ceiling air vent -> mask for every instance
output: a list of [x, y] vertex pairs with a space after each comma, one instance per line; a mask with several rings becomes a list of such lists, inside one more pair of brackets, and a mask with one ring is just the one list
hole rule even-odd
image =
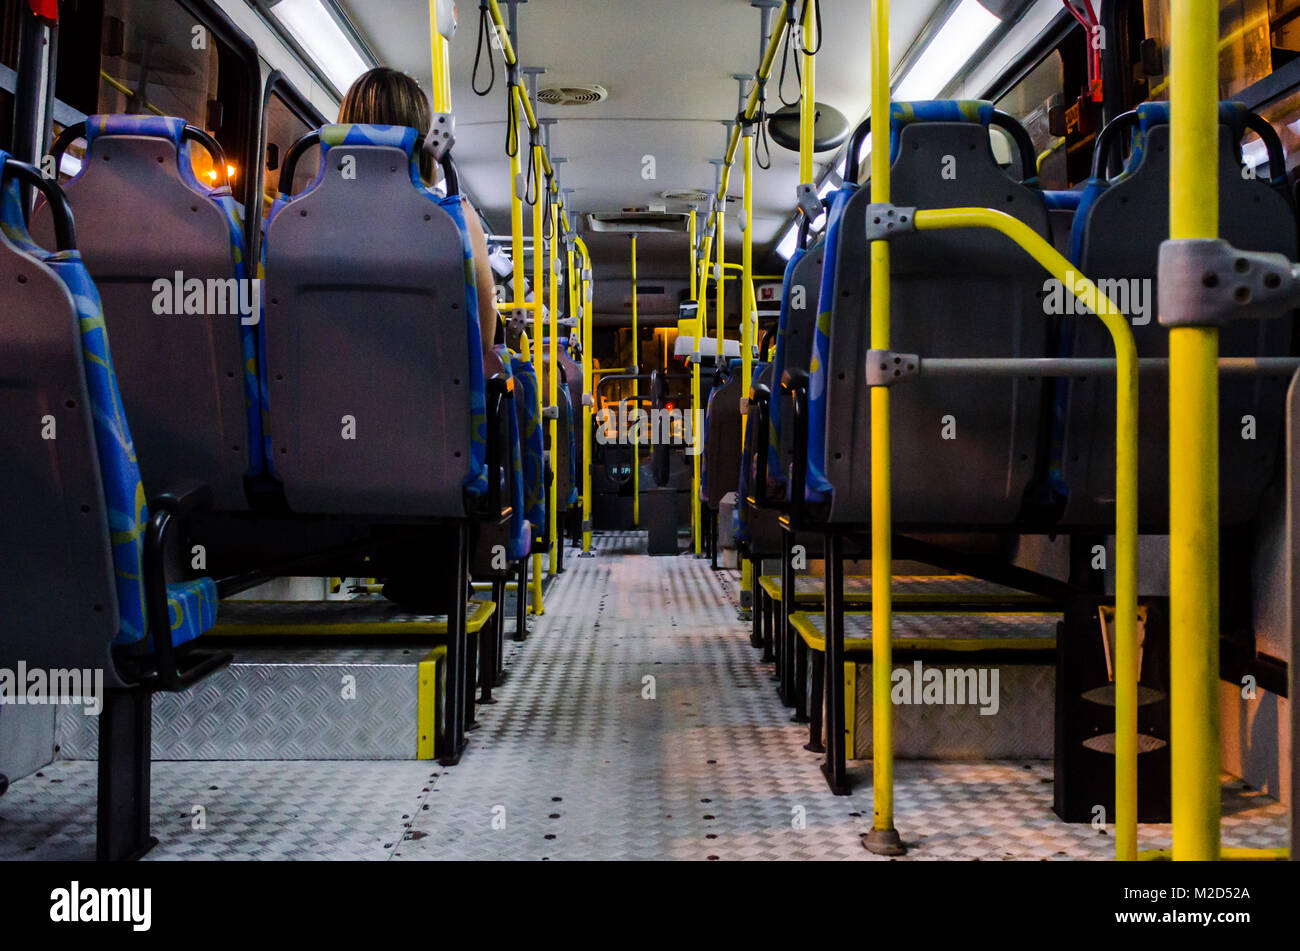
[[595, 84], [549, 86], [539, 90], [537, 99], [549, 105], [570, 106], [580, 106], [589, 105], [601, 102], [608, 98], [608, 92], [603, 86]]
[[667, 190], [662, 193], [662, 197], [668, 201], [677, 201], [687, 203], [701, 203], [706, 201], [709, 197], [708, 193], [697, 189], [678, 189], [674, 190]]
[[632, 211], [627, 212], [592, 213], [587, 215], [588, 226], [593, 232], [618, 233], [649, 232], [682, 232], [688, 229], [688, 215], [681, 213], [669, 213], [653, 211]]

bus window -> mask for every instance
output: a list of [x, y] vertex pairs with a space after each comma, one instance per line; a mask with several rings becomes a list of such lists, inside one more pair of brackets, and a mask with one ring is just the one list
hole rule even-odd
[[[1292, 50], [1300, 50], [1300, 25], [1292, 25], [1292, 20], [1300, 11], [1300, 0], [1220, 0], [1220, 19], [1221, 31], [1219, 73], [1220, 98], [1226, 100], [1267, 76], [1294, 56], [1278, 39], [1283, 35]], [[1169, 36], [1169, 0], [1144, 0], [1145, 35], [1159, 46], [1161, 72], [1149, 76], [1150, 100], [1168, 100]]]
[[13, 88], [16, 84], [16, 73], [18, 61], [21, 4], [16, 0], [5, 0], [0, 5], [0, 149], [9, 150], [12, 146], [15, 98]]
[[[319, 117], [283, 79], [272, 80], [267, 96], [264, 119], [266, 150], [264, 157], [265, 169], [262, 213], [264, 217], [269, 213], [271, 204], [281, 189], [280, 169], [290, 147], [303, 135], [319, 125]], [[295, 171], [294, 180], [286, 190], [291, 194], [297, 194], [315, 179], [319, 166], [319, 149], [312, 148], [303, 155]]]
[[998, 109], [1011, 115], [1021, 123], [1029, 134], [1039, 159], [1038, 172], [1041, 186], [1046, 189], [1065, 189], [1070, 185], [1066, 157], [1066, 137], [1053, 135], [1050, 128], [1050, 115], [1053, 108], [1062, 105], [1064, 90], [1064, 67], [1060, 51], [1054, 50], [996, 103]]
[[[227, 158], [226, 173], [236, 197], [242, 201], [248, 194], [245, 170], [250, 141], [253, 89], [257, 76], [248, 59], [252, 53], [235, 49], [228, 40], [228, 27], [211, 19], [215, 14], [204, 5], [183, 0], [104, 0], [100, 3], [82, 3], [66, 12], [60, 24], [58, 98], [85, 114], [146, 114], [176, 116], [210, 133], [222, 146]], [[190, 149], [196, 177], [207, 184], [224, 180], [203, 148]], [[74, 158], [81, 149], [69, 149]]]

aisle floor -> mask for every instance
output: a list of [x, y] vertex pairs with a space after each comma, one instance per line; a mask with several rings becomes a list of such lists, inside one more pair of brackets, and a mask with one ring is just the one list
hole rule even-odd
[[[831, 796], [817, 767], [821, 756], [802, 749], [808, 735], [776, 697], [770, 669], [749, 644], [749, 626], [737, 619], [739, 575], [688, 556], [649, 558], [643, 534], [599, 536], [595, 558], [579, 558], [571, 550], [527, 641], [507, 647], [507, 681], [480, 712], [462, 763], [447, 770], [431, 762], [157, 762], [153, 774], [153, 830], [160, 840], [149, 859], [225, 858], [248, 859], [876, 859], [860, 845], [871, 816], [870, 763], [852, 763], [853, 796]], [[1054, 859], [1111, 857], [1113, 839], [1087, 825], [1061, 823], [1052, 813], [1051, 763], [900, 761], [895, 769], [898, 825], [914, 859]], [[92, 858], [96, 763], [58, 761], [14, 785], [0, 801], [0, 858]], [[1286, 843], [1286, 812], [1278, 802], [1228, 781], [1224, 806], [1224, 845], [1272, 848]], [[1143, 848], [1168, 846], [1168, 826], [1144, 826]]]

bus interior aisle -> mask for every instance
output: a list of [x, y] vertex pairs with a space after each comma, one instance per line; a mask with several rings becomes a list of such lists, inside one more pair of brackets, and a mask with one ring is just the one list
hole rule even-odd
[[[591, 890], [534, 871], [521, 889], [489, 869], [490, 890], [397, 867], [413, 861], [650, 861], [731, 862], [873, 860], [870, 884], [814, 876], [793, 886], [746, 866], [731, 875], [760, 913], [778, 901], [830, 918], [869, 888], [874, 916], [967, 921], [961, 904], [1112, 926], [1150, 897], [1162, 923], [1283, 921], [1300, 823], [1300, 0], [0, 0], [0, 869], [57, 925], [111, 913], [113, 873], [157, 891], [168, 916], [229, 892], [211, 860], [253, 860], [228, 925], [298, 902], [338, 871], [276, 872], [279, 860], [381, 862], [348, 882], [360, 907], [430, 909], [441, 928], [472, 899], [560, 894], [599, 908], [621, 878]], [[1216, 886], [1250, 882], [1260, 897], [1188, 892], [1184, 863], [1218, 862]], [[107, 865], [45, 887], [73, 861]], [[484, 934], [504, 914], [489, 904], [473, 913]], [[156, 862], [193, 861], [171, 878]]]
[[[547, 610], [524, 643], [512, 643], [505, 660], [508, 677], [494, 704], [480, 709], [471, 754], [453, 770], [422, 762], [156, 761], [152, 813], [159, 842], [148, 859], [595, 860], [853, 860], [878, 858], [860, 846], [870, 824], [870, 784], [859, 781], [851, 797], [832, 796], [815, 767], [821, 755], [805, 749], [807, 727], [793, 722], [771, 689], [771, 670], [750, 647], [748, 626], [737, 620], [739, 572], [715, 572], [696, 558], [650, 558], [645, 532], [598, 534], [595, 559], [576, 559], [547, 594]], [[899, 809], [908, 815], [910, 856], [918, 860], [1108, 859], [1114, 842], [1088, 824], [1063, 823], [1052, 812], [1051, 766], [1040, 759], [932, 759], [901, 762], [896, 780]], [[5, 824], [0, 859], [83, 860], [94, 853], [95, 763], [60, 759], [11, 791], [0, 804]], [[1286, 813], [1280, 803], [1225, 776], [1225, 846], [1265, 848], [1286, 840]], [[1168, 848], [1170, 827], [1143, 826], [1143, 847]], [[193, 831], [196, 806], [210, 831]], [[863, 762], [851, 768], [858, 780], [870, 776]]]

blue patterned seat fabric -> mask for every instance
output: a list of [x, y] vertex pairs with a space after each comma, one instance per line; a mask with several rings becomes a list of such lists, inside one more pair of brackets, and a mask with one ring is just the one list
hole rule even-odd
[[538, 380], [533, 364], [514, 353], [510, 353], [510, 363], [515, 385], [516, 410], [520, 421], [520, 441], [523, 466], [524, 516], [530, 524], [534, 544], [542, 544], [546, 523], [544, 480], [544, 445], [540, 414], [538, 410]]
[[[518, 413], [509, 410], [506, 414], [511, 453], [511, 468], [507, 474], [509, 499], [512, 508], [509, 559], [515, 561], [527, 556], [531, 551], [532, 531], [525, 514], [523, 462], [523, 451]], [[512, 370], [513, 356], [503, 344], [493, 348], [500, 358], [500, 362], [516, 400], [520, 397], [518, 387], [515, 383]]]
[[[67, 288], [75, 307], [81, 335], [83, 364], [92, 411], [97, 457], [103, 484], [119, 614], [119, 631], [114, 644], [142, 648], [149, 646], [143, 566], [144, 539], [149, 515], [133, 445], [118, 388], [99, 294], [77, 251], [47, 252], [34, 243], [27, 231], [16, 181], [9, 180], [0, 194], [0, 232], [10, 244], [48, 266]], [[167, 585], [173, 644], [178, 645], [198, 637], [216, 621], [217, 590], [210, 578], [201, 578]], [[0, 166], [9, 155], [0, 150]]]

